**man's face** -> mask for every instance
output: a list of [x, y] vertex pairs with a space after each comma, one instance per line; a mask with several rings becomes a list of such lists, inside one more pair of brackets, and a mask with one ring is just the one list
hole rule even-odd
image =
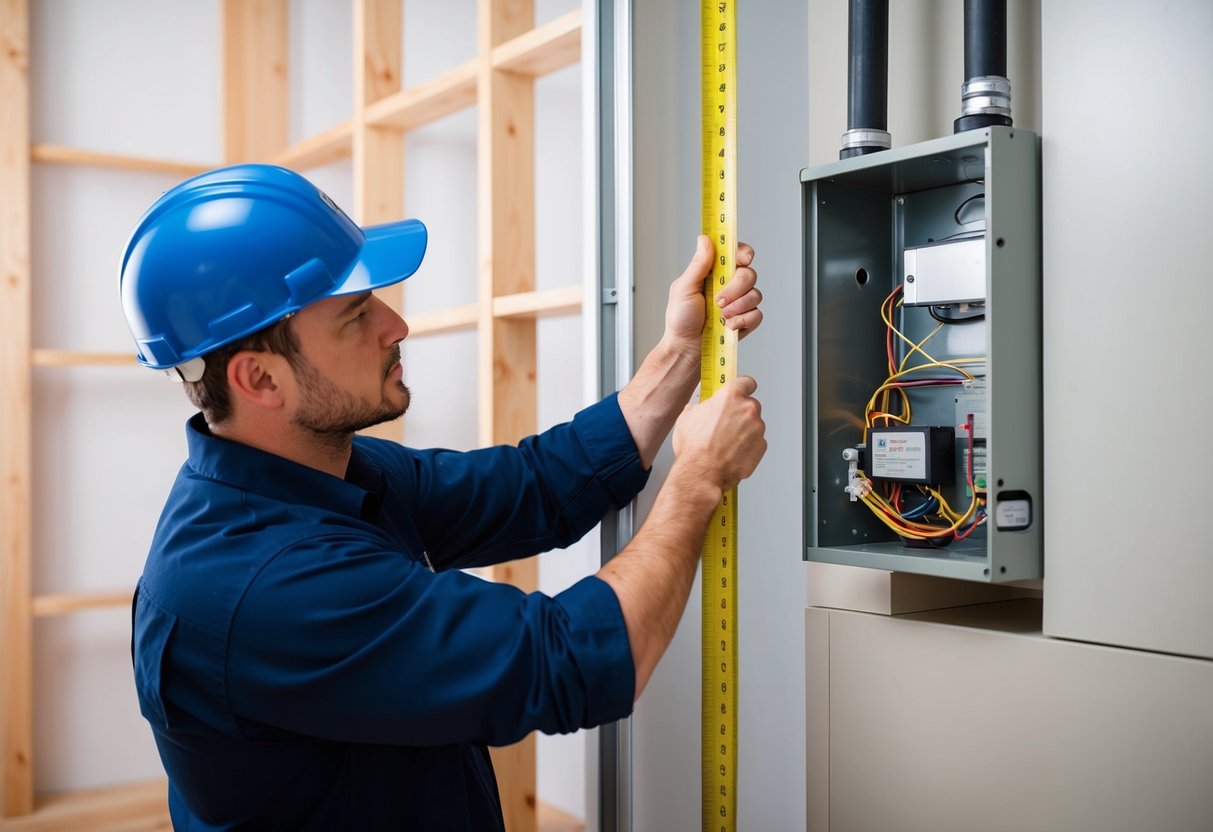
[[398, 418], [407, 410], [411, 394], [403, 383], [399, 343], [407, 336], [408, 327], [392, 309], [369, 293], [328, 299], [302, 309], [292, 322], [301, 347], [302, 359], [294, 369], [299, 395], [292, 421], [320, 436], [340, 439], [356, 431]]

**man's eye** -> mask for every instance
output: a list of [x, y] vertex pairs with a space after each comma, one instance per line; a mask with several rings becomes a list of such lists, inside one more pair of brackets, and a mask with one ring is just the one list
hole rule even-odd
[[354, 323], [362, 320], [368, 315], [367, 311], [363, 310], [350, 321], [350, 323]]

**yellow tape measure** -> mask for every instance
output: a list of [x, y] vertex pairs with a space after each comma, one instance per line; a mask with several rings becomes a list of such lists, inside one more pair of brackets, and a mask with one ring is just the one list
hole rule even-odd
[[[718, 313], [714, 295], [731, 279], [735, 267], [736, 235], [736, 58], [734, 0], [704, 0], [701, 8], [702, 158], [702, 230], [715, 244], [715, 260], [704, 289], [708, 312], [701, 353], [701, 402], [737, 375], [737, 337]], [[724, 495], [705, 534], [702, 563], [702, 741], [702, 832], [733, 832], [736, 826], [738, 651], [737, 610], [737, 494], [734, 488]]]

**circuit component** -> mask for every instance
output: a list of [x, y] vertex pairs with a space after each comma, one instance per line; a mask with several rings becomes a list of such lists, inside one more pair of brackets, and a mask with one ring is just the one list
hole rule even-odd
[[928, 426], [906, 425], [894, 427], [872, 427], [869, 431], [866, 453], [866, 472], [872, 480], [924, 484], [945, 484], [953, 482], [955, 477], [955, 429], [951, 426]]
[[960, 471], [972, 473], [973, 489], [965, 482], [965, 497], [973, 497], [974, 488], [978, 495], [984, 497], [987, 491], [987, 473], [988, 399], [986, 378], [976, 377], [964, 383], [962, 391], [954, 397], [956, 423], [963, 439], [967, 438], [966, 430], [972, 425], [973, 435], [971, 443], [961, 443], [962, 462]]
[[905, 248], [903, 255], [904, 301], [905, 306], [939, 305], [984, 302], [986, 297], [985, 272], [985, 237], [977, 237]]

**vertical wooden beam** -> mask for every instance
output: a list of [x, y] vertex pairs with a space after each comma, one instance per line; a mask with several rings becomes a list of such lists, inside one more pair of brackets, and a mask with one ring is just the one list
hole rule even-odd
[[[537, 428], [535, 321], [495, 319], [491, 310], [494, 296], [534, 290], [534, 80], [494, 70], [491, 63], [492, 48], [534, 27], [534, 0], [478, 0], [478, 148], [479, 296], [478, 336], [479, 430], [481, 444], [514, 443]], [[537, 828], [536, 748], [534, 735], [505, 749], [493, 749], [507, 829], [511, 832], [534, 832]], [[537, 559], [531, 558], [492, 568], [493, 577], [532, 592], [538, 587]]]
[[533, 27], [533, 0], [479, 0], [478, 150], [479, 298], [481, 304], [479, 358], [480, 421], [479, 430], [481, 444], [514, 442], [535, 429], [536, 395], [534, 356], [534, 322], [493, 320], [492, 298], [499, 295], [534, 290], [534, 112], [532, 79], [491, 69], [491, 48]]
[[224, 158], [228, 164], [265, 160], [288, 145], [289, 77], [288, 26], [289, 0], [223, 0], [224, 135]]
[[28, 12], [27, 0], [0, 0], [0, 339], [0, 500], [0, 675], [0, 817], [27, 814], [33, 810], [32, 727], [31, 492], [31, 289], [29, 61]]
[[[356, 221], [363, 225], [394, 221], [403, 217], [403, 167], [404, 139], [403, 132], [393, 128], [368, 126], [366, 119], [366, 107], [399, 90], [402, 82], [402, 0], [354, 0], [354, 124], [353, 145], [354, 209]], [[400, 420], [368, 429], [366, 434], [399, 442], [403, 440], [403, 424]], [[403, 312], [403, 284], [398, 284], [375, 293], [398, 312]]]

